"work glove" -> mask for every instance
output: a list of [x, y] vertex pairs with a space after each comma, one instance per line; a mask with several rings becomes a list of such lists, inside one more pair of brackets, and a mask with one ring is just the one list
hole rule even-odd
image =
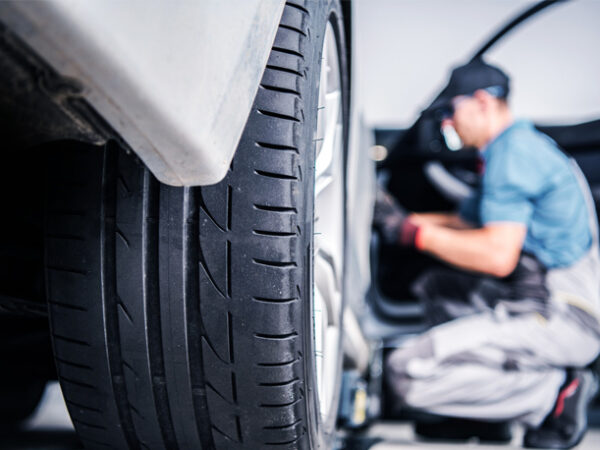
[[373, 220], [374, 227], [380, 234], [385, 244], [394, 244], [403, 246], [414, 247], [417, 234], [418, 228], [409, 218], [409, 213], [396, 202], [392, 196], [378, 185]]

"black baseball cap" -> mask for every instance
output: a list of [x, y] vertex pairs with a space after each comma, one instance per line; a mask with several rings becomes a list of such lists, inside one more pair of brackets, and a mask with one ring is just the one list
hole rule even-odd
[[487, 64], [481, 57], [466, 64], [453, 69], [447, 85], [433, 102], [426, 110], [435, 112], [449, 107], [452, 98], [462, 95], [470, 95], [480, 89], [485, 89], [491, 91], [495, 97], [505, 98], [508, 96], [510, 80], [508, 76], [498, 67]]

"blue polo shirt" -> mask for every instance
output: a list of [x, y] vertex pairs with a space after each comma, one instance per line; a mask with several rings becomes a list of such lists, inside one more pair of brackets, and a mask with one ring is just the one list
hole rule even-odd
[[484, 170], [480, 184], [473, 196], [461, 203], [460, 214], [464, 219], [480, 226], [496, 222], [514, 222], [524, 224], [528, 227], [523, 250], [533, 254], [548, 268], [569, 266], [582, 257], [592, 244], [592, 237], [589, 225], [589, 216], [583, 193], [566, 155], [560, 151], [553, 140], [536, 130], [530, 121], [519, 120], [504, 131], [483, 149]]

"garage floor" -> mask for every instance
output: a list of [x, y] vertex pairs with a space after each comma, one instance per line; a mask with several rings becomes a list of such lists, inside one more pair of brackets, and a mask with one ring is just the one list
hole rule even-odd
[[[40, 407], [23, 432], [7, 436], [0, 435], [0, 450], [68, 450], [81, 448], [78, 442], [65, 408], [61, 393], [57, 383], [50, 383], [46, 391], [45, 396]], [[438, 443], [415, 441], [410, 424], [399, 422], [384, 422], [375, 424], [362, 434], [346, 442], [343, 450], [397, 450], [419, 448], [431, 450], [445, 450], [466, 448], [481, 449], [515, 449], [519, 448], [522, 432], [515, 430], [515, 438], [510, 445], [480, 445], [475, 442], [463, 443]], [[583, 443], [576, 448], [582, 450], [594, 450], [600, 448], [600, 428], [590, 430]]]
[[[354, 439], [351, 443], [346, 446], [345, 450], [395, 450], [414, 449], [441, 450], [447, 450], [467, 448], [480, 450], [519, 449], [523, 434], [521, 430], [515, 428], [514, 438], [510, 445], [492, 445], [488, 444], [484, 445], [480, 445], [476, 442], [461, 443], [416, 441], [410, 425], [406, 423], [398, 422], [385, 422], [375, 424], [366, 432], [364, 436]], [[583, 442], [575, 448], [581, 450], [595, 450], [600, 448], [600, 429], [596, 428], [589, 431], [586, 436]]]

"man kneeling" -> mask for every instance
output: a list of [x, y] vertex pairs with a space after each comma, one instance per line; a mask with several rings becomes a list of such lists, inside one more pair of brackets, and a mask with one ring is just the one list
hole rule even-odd
[[435, 326], [391, 354], [387, 362], [390, 385], [401, 404], [442, 416], [493, 421], [517, 420], [526, 425], [525, 446], [537, 448], [571, 448], [582, 439], [587, 427], [586, 408], [595, 391], [595, 379], [585, 367], [595, 359], [600, 349], [600, 264], [596, 215], [588, 186], [577, 166], [546, 136], [537, 131], [529, 121], [515, 121], [507, 103], [509, 79], [500, 69], [478, 60], [453, 70], [449, 83], [433, 106], [446, 111], [442, 126], [453, 126], [465, 146], [478, 148], [484, 163], [478, 190], [462, 204], [458, 214], [405, 214], [388, 193], [378, 192], [374, 221], [384, 240], [424, 251], [449, 264], [449, 269], [425, 273], [414, 286]]

